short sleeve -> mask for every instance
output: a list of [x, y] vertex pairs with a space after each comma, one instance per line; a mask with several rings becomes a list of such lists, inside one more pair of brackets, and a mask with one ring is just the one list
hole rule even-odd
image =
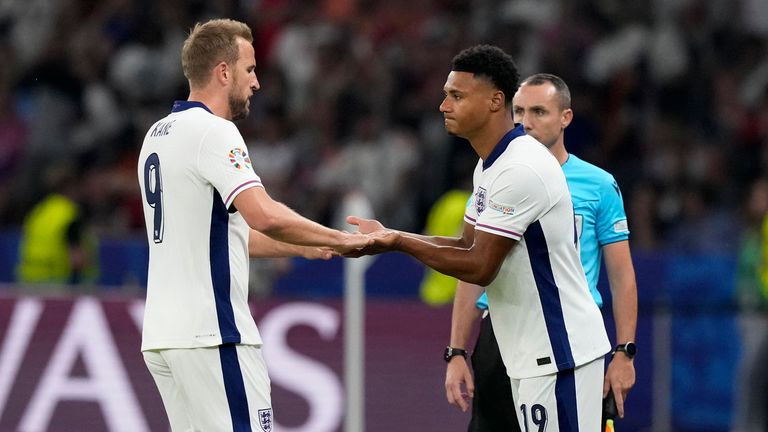
[[225, 205], [228, 209], [236, 197], [241, 192], [252, 187], [263, 187], [260, 179], [253, 170], [246, 146], [240, 134], [232, 123], [221, 123], [213, 126], [202, 141], [198, 160], [198, 169], [204, 179], [211, 183], [221, 196]]
[[481, 177], [482, 169], [482, 160], [479, 160], [475, 168], [473, 175], [473, 193], [470, 195], [466, 205], [464, 217], [464, 221], [474, 226], [476, 224], [478, 216], [476, 204], [477, 190], [478, 190], [477, 186]]
[[611, 176], [608, 181], [602, 183], [600, 187], [600, 203], [597, 215], [596, 227], [598, 244], [603, 245], [625, 240], [629, 238], [629, 231], [627, 217], [624, 208], [622, 195], [619, 187], [615, 179]]
[[543, 181], [537, 173], [528, 166], [516, 164], [507, 167], [499, 171], [490, 181], [485, 183], [490, 187], [487, 191], [482, 187], [475, 189], [475, 205], [478, 215], [475, 229], [518, 240], [522, 237], [528, 226], [538, 220], [551, 206], [551, 199], [548, 191]]
[[488, 308], [488, 300], [487, 293], [483, 292], [483, 293], [476, 301], [475, 305], [478, 309], [483, 310], [487, 310]]

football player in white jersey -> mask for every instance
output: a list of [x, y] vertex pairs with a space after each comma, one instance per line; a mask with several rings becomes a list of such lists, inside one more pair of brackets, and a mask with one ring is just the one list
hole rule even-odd
[[[513, 98], [513, 116], [517, 124], [522, 124], [528, 133], [550, 149], [561, 164], [569, 186], [576, 216], [581, 259], [593, 298], [599, 307], [604, 303], [597, 287], [601, 261], [604, 256], [611, 291], [617, 343], [604, 379], [603, 395], [607, 396], [609, 391], [615, 396], [616, 408], [620, 417], [624, 416], [624, 399], [636, 381], [633, 360], [635, 353], [634, 341], [637, 319], [637, 288], [628, 239], [629, 233], [621, 193], [613, 176], [601, 169], [580, 159], [566, 150], [563, 134], [573, 118], [570, 91], [565, 82], [555, 75], [540, 73], [524, 79]], [[469, 431], [517, 431], [515, 414], [505, 409], [513, 401], [506, 372], [494, 336], [491, 318], [482, 311], [487, 309], [487, 299], [484, 295], [474, 302], [483, 287], [463, 285], [454, 300], [450, 346], [460, 353], [448, 361], [446, 376], [446, 393], [448, 401], [465, 411], [469, 406], [467, 399], [471, 398], [472, 415]], [[465, 358], [469, 337], [476, 322], [482, 313], [483, 317], [472, 357], [472, 374]]]
[[349, 252], [372, 242], [366, 235], [337, 232], [302, 217], [284, 205], [271, 199], [253, 170], [244, 141], [232, 121], [248, 116], [250, 97], [259, 89], [251, 30], [246, 24], [221, 18], [196, 25], [182, 47], [182, 67], [191, 87], [188, 101], [176, 101], [170, 114], [149, 127], [138, 160], [138, 177], [144, 201], [144, 211], [150, 250], [147, 294], [141, 347], [147, 365], [157, 385], [173, 431], [271, 431], [273, 423], [269, 380], [261, 351], [262, 341], [248, 306], [248, 257], [302, 256], [328, 259], [332, 254]]
[[512, 391], [518, 407], [512, 406], [522, 430], [594, 431], [600, 428], [604, 357], [610, 348], [600, 312], [591, 297], [576, 245], [573, 205], [562, 169], [548, 149], [514, 124], [511, 114], [512, 96], [517, 88], [518, 72], [511, 57], [497, 47], [481, 45], [464, 50], [456, 56], [444, 87], [445, 98], [440, 106], [447, 132], [467, 139], [480, 157], [473, 178], [473, 195], [466, 210], [464, 231], [461, 238], [431, 237], [385, 229], [379, 222], [351, 216], [347, 219], [364, 233], [379, 232], [376, 243], [350, 255], [394, 250], [408, 253], [434, 269], [467, 282], [485, 286], [503, 360], [511, 379]]

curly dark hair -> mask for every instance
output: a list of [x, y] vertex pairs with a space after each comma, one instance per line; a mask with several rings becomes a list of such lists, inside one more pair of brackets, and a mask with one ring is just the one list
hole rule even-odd
[[511, 106], [513, 96], [518, 86], [519, 74], [516, 66], [511, 56], [498, 47], [491, 45], [484, 44], [472, 46], [463, 50], [452, 59], [452, 70], [458, 72], [466, 72], [474, 74], [478, 78], [482, 78], [491, 82], [496, 88], [504, 93], [505, 99], [505, 106]]

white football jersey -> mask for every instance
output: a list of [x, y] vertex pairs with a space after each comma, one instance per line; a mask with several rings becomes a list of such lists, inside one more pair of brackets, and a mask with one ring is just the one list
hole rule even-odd
[[244, 140], [233, 123], [211, 113], [209, 109], [199, 102], [177, 101], [169, 115], [153, 125], [146, 134], [138, 162], [138, 172], [149, 245], [149, 267], [142, 342], [142, 350], [215, 346], [224, 343], [236, 343], [260, 345], [262, 341], [248, 306], [248, 247], [249, 227], [240, 214], [231, 206], [236, 196], [248, 187], [262, 187], [260, 179], [253, 171]]
[[480, 160], [474, 172], [474, 193], [468, 204], [464, 219], [478, 230], [517, 240], [505, 259], [494, 281], [486, 287], [490, 310], [499, 347], [510, 378], [521, 379], [545, 375], [584, 364], [605, 354], [610, 348], [601, 314], [590, 294], [577, 249], [573, 207], [564, 174], [555, 157], [539, 142], [526, 134], [521, 126], [509, 131], [485, 161]]

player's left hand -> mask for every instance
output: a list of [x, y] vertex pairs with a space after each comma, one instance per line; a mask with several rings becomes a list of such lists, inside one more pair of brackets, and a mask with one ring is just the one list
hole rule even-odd
[[613, 392], [615, 399], [618, 412], [620, 418], [624, 418], [624, 402], [628, 393], [635, 383], [635, 370], [633, 361], [621, 353], [616, 353], [609, 364], [604, 380], [603, 397], [604, 399], [610, 390]]
[[382, 229], [384, 230], [375, 231], [369, 234], [367, 234], [372, 241], [369, 245], [363, 247], [343, 254], [344, 257], [355, 258], [366, 255], [374, 255], [390, 251], [396, 248], [398, 243], [400, 240], [400, 233], [397, 231]]
[[340, 256], [340, 254], [332, 248], [328, 247], [307, 247], [303, 256], [304, 258], [309, 259], [315, 259], [328, 260], [335, 256]]

